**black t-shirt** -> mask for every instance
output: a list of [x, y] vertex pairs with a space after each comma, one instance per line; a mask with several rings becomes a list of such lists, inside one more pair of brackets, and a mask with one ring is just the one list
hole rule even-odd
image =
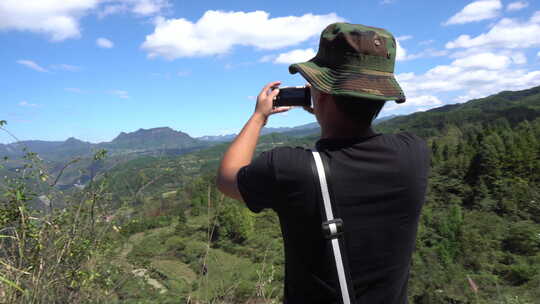
[[[405, 132], [397, 134], [376, 134], [370, 137], [345, 139], [320, 139], [315, 146], [330, 168], [329, 181], [333, 195], [333, 203], [344, 222], [347, 257], [358, 304], [407, 304], [407, 286], [412, 252], [415, 246], [415, 239], [420, 210], [424, 202], [429, 168], [429, 153], [425, 141], [410, 133]], [[339, 288], [331, 248], [321, 233], [320, 189], [315, 181], [311, 167], [312, 155], [310, 150], [302, 148], [280, 147], [260, 154], [250, 165], [241, 168], [237, 177], [238, 188], [249, 209], [256, 213], [267, 207], [276, 211], [279, 217], [285, 248], [285, 282], [284, 301], [288, 304], [300, 304], [335, 303]]]

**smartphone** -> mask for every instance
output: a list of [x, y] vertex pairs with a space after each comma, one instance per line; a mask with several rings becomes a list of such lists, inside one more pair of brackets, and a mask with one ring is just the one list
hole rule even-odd
[[300, 106], [311, 107], [311, 95], [309, 87], [302, 86], [300, 87], [285, 87], [279, 88], [279, 94], [275, 98], [273, 102], [273, 107], [288, 106]]

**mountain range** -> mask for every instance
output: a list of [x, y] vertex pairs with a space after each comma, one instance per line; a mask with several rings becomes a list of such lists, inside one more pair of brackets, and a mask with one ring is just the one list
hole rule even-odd
[[[391, 119], [377, 125], [374, 130], [383, 133], [396, 133], [406, 129], [426, 139], [431, 155], [431, 165], [425, 203], [422, 209], [412, 261], [409, 290], [409, 303], [421, 304], [466, 303], [537, 303], [540, 298], [540, 242], [538, 236], [540, 232], [540, 158], [540, 87], [514, 92], [505, 92], [460, 104], [450, 105]], [[205, 291], [190, 294], [208, 294], [215, 290], [218, 297], [227, 286], [232, 291], [242, 283], [253, 282], [260, 270], [259, 262], [272, 267], [272, 279], [265, 284], [283, 284], [283, 248], [278, 217], [271, 211], [251, 214], [243, 205], [227, 199], [215, 189], [216, 170], [228, 143], [223, 143], [191, 153], [167, 158], [145, 157], [125, 162], [108, 171], [103, 181], [112, 197], [110, 201], [122, 208], [129, 208], [131, 223], [122, 222], [123, 230], [132, 253], [123, 255], [138, 267], [152, 267], [155, 279], [167, 286], [186, 277], [185, 271], [174, 273], [169, 269], [188, 269], [203, 276], [207, 286], [221, 286], [217, 289], [189, 283], [187, 287]], [[257, 146], [258, 153], [280, 146], [297, 146], [312, 147], [318, 136], [292, 137], [279, 132], [261, 136]], [[200, 261], [205, 252], [210, 254], [204, 269], [210, 270], [207, 274], [198, 271], [203, 267]], [[478, 285], [478, 292], [468, 288], [467, 283]], [[251, 303], [242, 298], [228, 303]], [[238, 298], [245, 294], [254, 294], [243, 290], [236, 293]], [[133, 297], [133, 290], [126, 290], [126, 297]], [[147, 291], [142, 296], [154, 299]]]
[[[178, 156], [198, 151], [202, 153], [215, 155], [209, 163], [218, 161], [224, 143], [233, 139], [236, 134], [217, 136], [206, 136], [194, 138], [183, 132], [174, 130], [168, 127], [142, 129], [128, 133], [122, 132], [110, 142], [94, 143], [85, 142], [72, 137], [64, 141], [46, 141], [32, 140], [4, 145], [0, 143], [0, 159], [6, 156], [10, 159], [0, 171], [1, 175], [8, 175], [24, 165], [21, 158], [24, 154], [23, 146], [29, 151], [35, 152], [45, 161], [46, 167], [53, 176], [58, 175], [66, 163], [75, 158], [80, 160], [64, 171], [58, 182], [58, 186], [67, 188], [77, 185], [84, 185], [93, 174], [100, 174], [118, 165], [143, 156], [164, 157]], [[512, 125], [524, 120], [531, 120], [539, 116], [540, 110], [539, 100], [540, 86], [525, 90], [512, 92], [508, 91], [460, 104], [448, 105], [408, 115], [384, 117], [375, 121], [377, 132], [390, 133], [406, 130], [426, 138], [439, 134], [450, 125], [465, 125], [473, 123], [490, 123], [497, 119], [503, 118]], [[310, 140], [315, 140], [320, 130], [316, 122], [290, 128], [263, 128], [260, 147], [267, 148], [280, 143], [294, 144], [303, 142], [308, 135]], [[92, 166], [92, 155], [100, 149], [107, 150], [108, 157], [97, 167]]]
[[[60, 208], [90, 217], [110, 233], [105, 240], [111, 250], [93, 250], [104, 255], [81, 260], [95, 273], [110, 280], [95, 288], [94, 297], [104, 290], [124, 303], [178, 303], [185, 296], [207, 304], [226, 295], [231, 303], [255, 303], [245, 299], [259, 289], [262, 275], [269, 295], [282, 294], [284, 275], [283, 246], [278, 216], [271, 210], [252, 215], [243, 205], [220, 194], [215, 187], [216, 170], [228, 143], [210, 142], [166, 127], [122, 133], [109, 143], [91, 144], [71, 138], [64, 142], [29, 141], [26, 145], [51, 156], [104, 148], [113, 154], [99, 161], [87, 156], [63, 171], [64, 161], [48, 161], [52, 179], [62, 175], [57, 187], [74, 191], [50, 191], [74, 195], [71, 200], [50, 200], [43, 195], [32, 201], [30, 207], [45, 210]], [[426, 198], [418, 224], [415, 248], [411, 261], [409, 303], [536, 303], [540, 296], [538, 285], [540, 281], [540, 192], [540, 86], [516, 92], [503, 92], [487, 97], [389, 119], [374, 126], [377, 133], [395, 133], [405, 130], [425, 138], [431, 153], [431, 167]], [[257, 146], [257, 153], [281, 146], [311, 147], [319, 137], [316, 124], [282, 130], [261, 136]], [[9, 159], [7, 169], [1, 169], [0, 176], [11, 173], [15, 166], [22, 167], [23, 161]], [[62, 218], [69, 226], [64, 234], [94, 231], [81, 226], [77, 229]], [[56, 252], [57, 240], [65, 239], [59, 232], [49, 251], [37, 247], [41, 252]], [[3, 145], [11, 153], [21, 146]], [[147, 271], [144, 280], [133, 271]], [[85, 187], [91, 177], [97, 177], [91, 187]], [[45, 190], [32, 188], [33, 192], [40, 194]], [[77, 253], [86, 245], [76, 246]], [[468, 289], [467, 283], [478, 287]], [[307, 131], [308, 136], [297, 136]]]
[[168, 127], [159, 127], [161, 128], [143, 129], [128, 133], [122, 132], [110, 142], [94, 143], [85, 142], [72, 137], [64, 141], [49, 141], [31, 140], [8, 144], [0, 144], [0, 156], [6, 156], [14, 158], [20, 157], [24, 155], [24, 149], [37, 153], [45, 160], [54, 161], [60, 161], [72, 158], [77, 156], [82, 157], [88, 156], [100, 149], [106, 149], [111, 155], [124, 154], [151, 154], [157, 151], [169, 154], [180, 154], [209, 146], [209, 144], [203, 141], [195, 139], [183, 132], [174, 130]]
[[[208, 147], [217, 143], [232, 141], [238, 134], [232, 134], [213, 136], [204, 136], [193, 138], [189, 134], [166, 127], [158, 127], [149, 129], [140, 129], [130, 133], [122, 132], [110, 142], [94, 143], [87, 142], [71, 137], [64, 141], [52, 141], [30, 140], [7, 144], [0, 144], [0, 157], [20, 158], [25, 154], [24, 149], [37, 153], [45, 160], [52, 161], [65, 161], [75, 157], [86, 157], [100, 149], [106, 149], [110, 155], [128, 154], [145, 155], [179, 155]], [[263, 128], [260, 135], [265, 135], [273, 133], [280, 133], [288, 136], [299, 137], [320, 133], [319, 123], [313, 122], [295, 127]], [[375, 124], [394, 118], [396, 114], [376, 119]]]
[[[279, 127], [275, 128], [267, 127], [263, 128], [260, 135], [265, 135], [273, 133], [277, 133], [284, 134], [289, 136], [298, 137], [306, 136], [318, 133], [320, 132], [320, 125], [316, 122], [310, 123], [294, 127]], [[232, 134], [213, 136], [207, 136], [197, 137], [197, 139], [205, 141], [214, 142], [227, 142], [232, 140], [236, 137], [236, 133]], [[374, 125], [378, 124], [390, 119], [397, 117], [399, 115], [390, 115], [378, 118], [374, 121]]]

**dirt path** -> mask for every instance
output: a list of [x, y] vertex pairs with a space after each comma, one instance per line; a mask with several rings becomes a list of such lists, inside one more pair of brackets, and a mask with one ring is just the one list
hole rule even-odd
[[131, 264], [127, 260], [127, 256], [133, 248], [133, 244], [141, 240], [144, 236], [145, 232], [138, 232], [140, 233], [133, 234], [126, 243], [124, 243], [122, 250], [119, 255], [119, 261], [121, 265], [131, 270], [131, 273], [138, 277], [142, 277], [148, 284], [155, 288], [159, 290], [160, 293], [164, 293], [167, 292], [167, 288], [157, 280], [152, 278], [148, 273], [148, 270], [144, 268], [136, 268]]
[[148, 270], [144, 268], [141, 268], [132, 270], [133, 274], [138, 277], [142, 277], [147, 283], [157, 289], [158, 289], [161, 294], [167, 292], [167, 288], [158, 281], [155, 279], [151, 278], [149, 274], [148, 275]]

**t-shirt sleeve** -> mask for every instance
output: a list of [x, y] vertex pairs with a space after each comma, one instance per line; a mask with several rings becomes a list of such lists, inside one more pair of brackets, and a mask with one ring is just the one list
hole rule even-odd
[[418, 136], [414, 135], [414, 136], [416, 140], [416, 144], [415, 148], [418, 164], [418, 165], [423, 167], [426, 171], [426, 175], [431, 163], [431, 154], [426, 141], [422, 138]]
[[262, 153], [257, 157], [248, 165], [241, 168], [237, 175], [237, 185], [244, 201], [250, 210], [257, 213], [266, 208], [275, 208], [279, 201], [280, 193], [276, 178], [274, 164], [274, 159], [275, 149]]
[[414, 172], [415, 171], [417, 175], [427, 178], [431, 162], [431, 156], [430, 151], [426, 142], [424, 139], [414, 134], [408, 132], [404, 132], [403, 135], [407, 138], [406, 141], [407, 141], [411, 152], [409, 161], [411, 166], [415, 168]]

